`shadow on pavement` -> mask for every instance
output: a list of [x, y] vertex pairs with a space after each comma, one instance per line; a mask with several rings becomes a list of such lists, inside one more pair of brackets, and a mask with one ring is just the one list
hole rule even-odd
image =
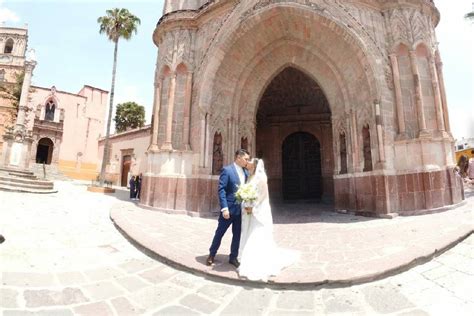
[[[235, 271], [236, 269], [235, 267], [228, 263], [229, 257], [226, 255], [220, 254], [215, 255], [215, 259], [214, 263], [209, 269], [220, 272], [224, 272]], [[206, 260], [208, 256], [208, 254], [204, 255], [195, 257], [196, 262], [197, 262], [203, 265], [203, 267], [207, 267], [206, 262]]]
[[465, 199], [468, 199], [474, 196], [474, 184], [468, 185], [465, 184], [464, 187], [464, 193]]
[[301, 203], [280, 203], [276, 202], [272, 204], [272, 210], [273, 220], [275, 224], [287, 224], [310, 223], [322, 222], [323, 223], [342, 223], [363, 222], [367, 221], [378, 220], [378, 218], [372, 217], [361, 216], [350, 214], [339, 213], [334, 210], [334, 206], [330, 204], [320, 203], [309, 203], [305, 202]]
[[[280, 202], [271, 202], [273, 219], [275, 224], [287, 224], [310, 223], [322, 222], [323, 223], [352, 223], [378, 220], [379, 218], [334, 212], [334, 205], [315, 201]], [[124, 187], [114, 187], [115, 193], [106, 194], [106, 195], [115, 197], [119, 200], [138, 204], [139, 201], [130, 199], [130, 193], [128, 188]], [[211, 219], [217, 219], [218, 213], [214, 214], [207, 214], [203, 217]], [[203, 259], [203, 263], [205, 263], [205, 259]]]

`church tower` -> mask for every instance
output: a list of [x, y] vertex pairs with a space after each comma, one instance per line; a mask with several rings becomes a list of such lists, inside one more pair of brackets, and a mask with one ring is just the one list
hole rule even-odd
[[5, 131], [5, 127], [13, 125], [14, 121], [13, 119], [15, 110], [12, 105], [12, 101], [5, 90], [9, 91], [16, 84], [17, 76], [23, 72], [25, 68], [25, 58], [27, 47], [28, 35], [28, 31], [27, 27], [23, 28], [15, 28], [0, 26], [0, 86], [5, 89], [0, 90], [0, 155], [1, 155], [3, 143], [3, 136]]

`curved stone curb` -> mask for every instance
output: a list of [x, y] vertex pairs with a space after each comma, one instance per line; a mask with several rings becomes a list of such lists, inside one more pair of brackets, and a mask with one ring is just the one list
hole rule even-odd
[[[291, 271], [284, 270], [281, 275], [267, 282], [251, 281], [239, 278], [236, 272], [226, 262], [227, 256], [219, 255], [215, 258], [221, 262], [211, 268], [204, 265], [206, 249], [195, 247], [186, 250], [185, 241], [181, 249], [179, 245], [185, 240], [193, 239], [193, 234], [190, 229], [203, 226], [203, 220], [189, 217], [184, 215], [166, 215], [137, 208], [133, 210], [119, 209], [111, 209], [110, 218], [120, 232], [136, 246], [148, 255], [158, 260], [174, 267], [215, 281], [259, 287], [284, 288], [296, 288], [300, 289], [318, 287], [343, 287], [375, 281], [407, 270], [415, 266], [426, 262], [448, 250], [472, 234], [474, 230], [472, 223], [466, 223], [460, 217], [457, 226], [446, 227], [450, 237], [440, 234], [443, 238], [435, 240], [427, 240], [423, 246], [408, 246], [400, 255], [383, 258], [376, 258], [371, 261], [350, 261], [355, 268], [342, 268], [331, 273], [331, 268], [321, 270], [318, 264], [309, 265], [301, 268], [301, 274], [297, 267]], [[388, 229], [397, 229], [400, 225], [396, 224], [379, 227], [378, 232], [391, 233]], [[194, 257], [197, 253], [202, 253], [201, 261]], [[464, 210], [464, 214], [472, 218], [471, 212]], [[443, 218], [437, 220], [449, 225]], [[208, 236], [201, 237], [207, 241]], [[429, 227], [424, 230], [428, 231], [433, 227]], [[400, 243], [406, 242], [401, 238]], [[167, 226], [169, 233], [165, 232]], [[304, 278], [300, 277], [303, 272]], [[449, 214], [455, 216], [460, 214]], [[423, 225], [423, 221], [418, 222]]]

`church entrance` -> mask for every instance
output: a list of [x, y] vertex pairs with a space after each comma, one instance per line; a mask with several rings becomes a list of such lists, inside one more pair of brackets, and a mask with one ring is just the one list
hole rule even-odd
[[273, 200], [282, 202], [315, 201], [333, 201], [334, 187], [332, 175], [334, 167], [333, 154], [333, 146], [331, 113], [328, 101], [323, 91], [315, 80], [303, 71], [295, 67], [289, 66], [280, 71], [268, 84], [260, 100], [257, 115], [256, 156], [264, 159], [268, 178], [270, 194]]
[[127, 187], [128, 185], [128, 176], [130, 171], [131, 165], [131, 155], [124, 155], [122, 159], [121, 181], [121, 186], [123, 187]]
[[36, 163], [45, 164], [51, 164], [54, 146], [54, 144], [51, 139], [47, 138], [41, 138], [38, 143], [36, 157]]
[[319, 200], [322, 194], [321, 177], [321, 164], [320, 143], [313, 135], [303, 132], [297, 132], [287, 137], [284, 141], [282, 147], [282, 169], [283, 173], [282, 178], [282, 190], [284, 200], [295, 200], [299, 199], [312, 200]]

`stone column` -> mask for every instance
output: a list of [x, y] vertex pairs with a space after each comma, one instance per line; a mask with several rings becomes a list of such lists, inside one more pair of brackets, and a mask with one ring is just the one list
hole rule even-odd
[[375, 101], [374, 104], [375, 105], [376, 123], [377, 138], [378, 142], [379, 160], [378, 164], [380, 165], [379, 167], [383, 168], [385, 163], [385, 159], [384, 146], [382, 128], [382, 121], [381, 116], [380, 105], [379, 101]]
[[439, 87], [439, 83], [437, 73], [436, 66], [434, 61], [431, 57], [429, 61], [430, 65], [430, 68], [432, 85], [434, 97], [434, 102], [436, 113], [438, 131], [442, 133], [446, 132], [445, 131], [444, 119], [443, 114], [443, 110], [442, 106], [441, 95]]
[[200, 167], [205, 168], [206, 164], [206, 158], [207, 138], [207, 118], [208, 114], [206, 113], [201, 113], [200, 125], [201, 139], [201, 146]]
[[188, 71], [187, 75], [185, 95], [184, 113], [183, 132], [183, 141], [184, 149], [189, 151], [190, 149], [191, 151], [190, 140], [190, 117], [191, 111], [192, 95], [193, 73]]
[[166, 132], [165, 141], [162, 147], [163, 150], [173, 150], [172, 141], [172, 126], [174, 110], [175, 91], [176, 87], [176, 80], [177, 74], [178, 73], [174, 72], [171, 77], [171, 79], [168, 100], [167, 120], [166, 125]]
[[422, 91], [419, 74], [416, 51], [411, 50], [409, 53], [410, 60], [412, 72], [414, 80], [415, 90], [415, 99], [417, 110], [419, 129], [419, 137], [429, 136], [429, 134], [426, 129], [426, 124], [423, 105]]
[[26, 129], [25, 123], [27, 106], [28, 102], [29, 90], [31, 85], [31, 81], [32, 73], [36, 65], [36, 61], [25, 61], [25, 71], [21, 94], [20, 99], [15, 127], [15, 131], [22, 131]]
[[[356, 114], [355, 110], [351, 110], [349, 116], [349, 118], [350, 124], [347, 125], [350, 126], [351, 130], [352, 149], [353, 159], [353, 168], [352, 172], [359, 172], [360, 170], [359, 150], [358, 139], [358, 134], [357, 125]], [[346, 141], [347, 143], [347, 138]]]
[[161, 104], [161, 90], [163, 79], [164, 78], [159, 78], [157, 83], [156, 81], [155, 84], [154, 102], [153, 113], [153, 123], [152, 130], [151, 143], [149, 148], [147, 149], [150, 151], [158, 151], [158, 135], [159, 119], [159, 115]]
[[447, 100], [445, 88], [444, 79], [442, 68], [443, 63], [439, 60], [436, 64], [437, 73], [440, 92], [441, 100], [442, 104], [445, 129], [448, 133], [451, 133], [450, 125], [449, 120], [449, 116], [447, 106]]
[[397, 55], [391, 53], [390, 58], [392, 69], [393, 78], [395, 94], [396, 109], [398, 122], [398, 132], [397, 139], [405, 139], [407, 138], [406, 134], [406, 130], [402, 97], [400, 81], [400, 76]]

